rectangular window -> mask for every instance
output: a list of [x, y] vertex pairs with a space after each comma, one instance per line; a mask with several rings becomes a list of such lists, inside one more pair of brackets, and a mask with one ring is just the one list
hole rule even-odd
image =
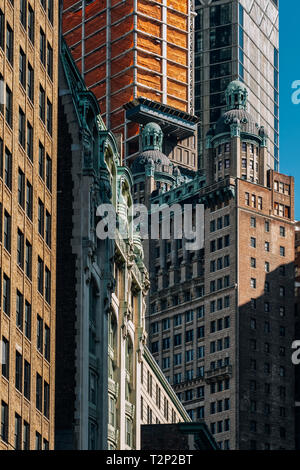
[[29, 122], [28, 120], [27, 123], [27, 154], [31, 161], [33, 161], [33, 128]]
[[45, 343], [44, 346], [44, 356], [45, 358], [49, 363], [50, 359], [50, 328], [45, 323], [45, 335], [44, 339]]
[[3, 310], [9, 317], [10, 315], [10, 279], [5, 275], [7, 274], [3, 274]]
[[38, 203], [38, 229], [39, 233], [43, 238], [44, 234], [44, 205], [43, 203], [39, 198]]
[[45, 380], [44, 382], [44, 413], [45, 417], [49, 418], [50, 402], [50, 389], [49, 385]]
[[5, 17], [3, 12], [0, 8], [0, 46], [2, 49], [3, 51], [4, 47], [4, 43], [5, 29]]
[[23, 362], [22, 355], [17, 351], [16, 350], [16, 354], [15, 373], [15, 386], [21, 393], [22, 391], [22, 360]]
[[25, 149], [25, 115], [22, 109], [19, 106], [19, 142], [24, 149]]
[[32, 277], [32, 247], [28, 240], [26, 240], [25, 255], [25, 272], [28, 278], [31, 279]]
[[53, 50], [48, 41], [47, 43], [47, 72], [50, 78], [52, 79], [53, 75]]
[[18, 202], [22, 208], [24, 208], [25, 196], [25, 176], [22, 170], [19, 167], [18, 174]]
[[30, 400], [31, 390], [31, 367], [29, 363], [25, 360], [24, 363], [24, 396], [29, 400]]
[[16, 301], [16, 324], [19, 329], [23, 330], [23, 311], [24, 299], [22, 294], [17, 290]]
[[26, 84], [26, 56], [23, 50], [20, 47], [19, 58], [19, 80], [22, 86], [25, 88]]
[[39, 352], [43, 353], [43, 320], [38, 314], [37, 316], [37, 348]]
[[12, 104], [13, 97], [12, 92], [8, 86], [6, 86], [6, 97], [5, 110], [6, 121], [9, 126], [12, 127], [12, 108], [13, 102]]
[[11, 251], [11, 217], [6, 210], [4, 213], [4, 245], [5, 249], [9, 252]]
[[28, 61], [27, 79], [27, 92], [28, 96], [32, 103], [34, 102], [34, 71], [30, 63]]
[[36, 432], [35, 446], [35, 450], [41, 450], [42, 448], [42, 438], [40, 433]]
[[47, 97], [47, 131], [48, 131], [51, 136], [52, 134], [52, 104]]
[[50, 270], [49, 270], [46, 265], [45, 270], [45, 300], [49, 303], [47, 304], [51, 304], [51, 274]]
[[20, 0], [20, 21], [21, 23], [24, 27], [26, 30], [27, 18], [27, 1], [25, 0]]
[[8, 442], [8, 406], [3, 400], [1, 403], [1, 438], [4, 442]]
[[52, 189], [52, 161], [49, 155], [47, 153], [46, 160], [46, 185], [50, 192]]
[[45, 236], [45, 240], [48, 246], [51, 247], [51, 215], [46, 209], [46, 219]]
[[36, 408], [40, 411], [42, 411], [42, 378], [37, 372], [36, 377]]
[[40, 84], [39, 101], [39, 116], [41, 120], [45, 123], [45, 91], [41, 85]]
[[13, 65], [13, 48], [14, 50], [13, 43], [13, 31], [9, 24], [10, 23], [7, 23], [6, 34], [6, 56], [11, 65]]
[[7, 379], [9, 379], [9, 342], [6, 338], [2, 336], [2, 376], [6, 378]]
[[44, 147], [40, 141], [39, 143], [39, 173], [40, 177], [44, 180], [45, 172], [45, 151]]
[[31, 305], [26, 299], [25, 304], [25, 335], [30, 341], [31, 339]]
[[32, 213], [33, 209], [32, 205], [33, 197], [33, 190], [32, 186], [28, 180], [27, 179], [26, 192], [26, 214], [32, 221]]
[[34, 43], [34, 12], [30, 4], [28, 4], [28, 36], [33, 45]]
[[22, 232], [18, 228], [17, 239], [17, 262], [18, 266], [22, 269], [24, 268], [24, 236]]
[[44, 291], [44, 284], [43, 286], [44, 278], [44, 264], [41, 258], [39, 256], [38, 258], [38, 274], [37, 272], [38, 280], [38, 288], [39, 292], [43, 295]]
[[53, 0], [48, 0], [47, 10], [48, 18], [51, 24], [53, 24]]
[[40, 59], [43, 65], [45, 65], [46, 59], [46, 39], [44, 31], [40, 27]]
[[30, 424], [25, 421], [24, 420], [23, 429], [23, 450], [29, 450], [30, 446]]

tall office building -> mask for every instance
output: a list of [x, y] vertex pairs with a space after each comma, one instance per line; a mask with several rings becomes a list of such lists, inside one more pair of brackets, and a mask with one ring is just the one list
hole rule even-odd
[[[145, 128], [143, 135], [145, 143], [152, 142], [135, 161], [132, 168], [135, 182], [135, 197], [139, 199], [147, 187], [150, 194], [149, 203], [163, 205], [204, 204], [204, 246], [196, 250], [187, 250], [186, 239], [176, 240], [173, 232], [168, 240], [150, 240], [149, 265], [151, 288], [148, 316], [150, 349], [191, 416], [191, 420], [204, 419], [222, 449], [294, 449], [294, 367], [290, 358], [290, 348], [294, 338], [294, 179], [268, 168], [267, 136], [264, 129], [247, 110], [248, 89], [240, 81], [234, 81], [227, 87], [225, 95], [227, 110], [218, 120], [216, 126], [207, 134], [206, 145], [207, 159], [210, 163], [206, 177], [206, 185], [201, 175], [182, 184], [177, 170], [171, 173], [166, 156], [161, 155], [161, 133], [156, 126]], [[169, 222], [162, 216], [161, 224], [164, 228]]]
[[14, 2], [6, 0], [0, 3], [0, 68], [1, 78], [0, 147], [1, 168], [0, 177], [1, 198], [0, 203], [1, 230], [0, 234], [1, 294], [0, 329], [2, 373], [0, 378], [1, 432], [0, 449], [54, 449], [55, 333], [56, 229], [56, 191], [57, 101], [58, 16], [52, 0], [42, 1], [35, 0]]
[[172, 161], [179, 162], [181, 166], [189, 170], [197, 170], [197, 163], [195, 141], [196, 119], [193, 115], [193, 34], [194, 15], [192, 0], [164, 0], [157, 2], [146, 0], [63, 0], [63, 34], [88, 88], [96, 95], [106, 126], [123, 139], [123, 157], [130, 163], [140, 151], [139, 133], [140, 127], [150, 121], [158, 121], [166, 135], [164, 150]]
[[264, 126], [269, 137], [268, 156], [267, 166], [278, 171], [279, 167], [279, 86], [279, 25], [278, 0], [196, 0], [196, 10], [197, 14], [195, 30], [195, 112], [203, 125], [199, 125], [198, 136], [199, 168], [207, 167], [204, 158], [205, 136], [208, 130], [219, 118], [225, 105], [224, 92], [229, 82], [237, 78], [245, 83], [251, 92], [249, 99], [249, 111], [260, 125]]

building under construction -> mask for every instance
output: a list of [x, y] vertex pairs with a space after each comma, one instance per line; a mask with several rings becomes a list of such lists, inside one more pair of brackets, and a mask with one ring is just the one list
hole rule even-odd
[[132, 160], [139, 152], [139, 136], [140, 126], [150, 121], [157, 121], [161, 126], [166, 137], [165, 150], [170, 159], [183, 167], [195, 171], [197, 167], [195, 136], [198, 121], [193, 114], [193, 29], [194, 13], [192, 9], [193, 0], [63, 0], [63, 34], [88, 87], [97, 97], [105, 124], [124, 141], [123, 151], [124, 159]]

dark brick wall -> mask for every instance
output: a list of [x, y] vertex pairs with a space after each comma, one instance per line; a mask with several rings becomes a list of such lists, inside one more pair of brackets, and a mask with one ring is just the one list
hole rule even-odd
[[72, 231], [72, 224], [73, 186], [71, 170], [72, 166], [71, 138], [62, 104], [60, 99], [58, 116], [59, 130], [58, 146], [57, 217], [57, 296], [56, 343], [56, 386], [55, 407], [56, 449], [74, 448], [73, 440], [75, 387], [75, 304], [76, 300], [75, 283], [75, 257], [72, 253], [71, 245]]

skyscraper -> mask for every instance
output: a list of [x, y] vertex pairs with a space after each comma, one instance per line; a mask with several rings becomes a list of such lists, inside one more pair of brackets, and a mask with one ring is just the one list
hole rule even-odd
[[[242, 82], [234, 81], [226, 89], [225, 98], [227, 109], [206, 136], [206, 148], [208, 167], [205, 185], [203, 177], [199, 176], [182, 184], [177, 170], [171, 173], [166, 156], [160, 155], [162, 148], [153, 148], [161, 143], [162, 136], [156, 126], [143, 129], [143, 140], [147, 145], [147, 133], [152, 134], [153, 149], [148, 148], [136, 159], [132, 168], [135, 182], [135, 198], [139, 198], [147, 187], [149, 203], [162, 205], [187, 204], [204, 204], [204, 247], [193, 251], [186, 249], [186, 240], [176, 240], [173, 232], [168, 240], [150, 240], [149, 265], [151, 288], [148, 316], [150, 349], [191, 416], [191, 420], [204, 419], [222, 449], [294, 449], [294, 369], [289, 352], [294, 336], [294, 185], [293, 178], [268, 169], [267, 137], [264, 129], [247, 110], [248, 91]], [[162, 215], [162, 227], [168, 223]]]
[[217, 122], [225, 105], [224, 92], [229, 82], [237, 78], [245, 83], [251, 91], [249, 99], [249, 111], [260, 125], [264, 126], [269, 138], [268, 157], [267, 166], [278, 171], [279, 167], [279, 28], [278, 0], [196, 0], [196, 9], [197, 15], [195, 29], [195, 111], [203, 125], [199, 125], [198, 138], [199, 164], [200, 168], [206, 167], [204, 156], [205, 136], [211, 125]]
[[56, 214], [57, 83], [58, 33], [58, 14], [52, 1], [1, 1], [0, 22], [1, 92], [0, 125], [0, 155], [1, 167], [0, 180], [1, 194], [0, 198], [1, 292], [0, 335], [2, 359], [2, 372], [0, 390], [1, 420], [1, 449], [54, 449], [55, 336]]
[[[196, 119], [192, 116], [193, 112], [193, 32], [194, 15], [192, 0], [164, 0], [160, 3], [141, 0], [114, 1], [110, 0], [63, 0], [63, 34], [88, 88], [94, 93], [99, 103], [102, 116], [107, 126], [123, 140], [123, 156], [130, 163], [140, 151], [139, 131], [140, 125], [157, 119], [166, 133], [165, 151], [172, 161], [180, 162], [183, 167], [192, 170], [197, 170], [197, 163], [195, 141]], [[123, 107], [130, 102], [130, 110]]]

